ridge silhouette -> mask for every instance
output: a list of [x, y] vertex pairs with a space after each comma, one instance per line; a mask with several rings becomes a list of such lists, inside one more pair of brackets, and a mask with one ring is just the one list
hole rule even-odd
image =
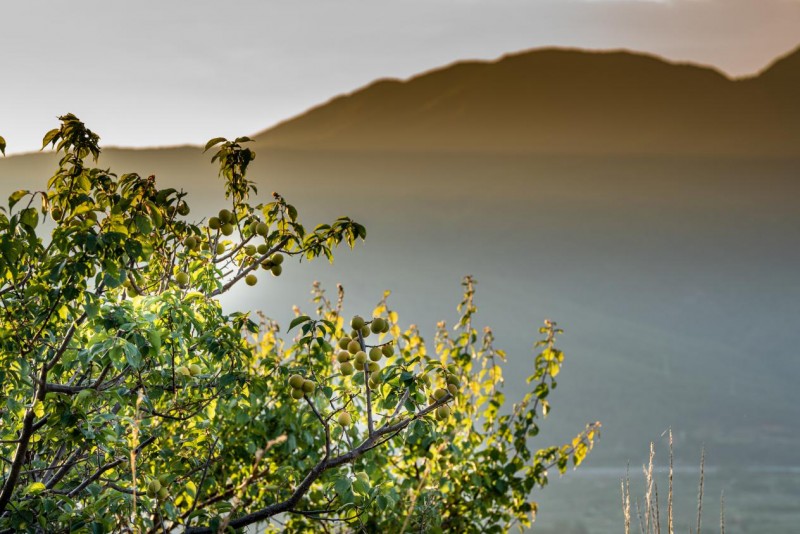
[[800, 89], [800, 49], [777, 60], [755, 78], [732, 79], [709, 67], [670, 62], [654, 56], [626, 51], [590, 51], [550, 48], [511, 54], [494, 61], [463, 61], [404, 80], [380, 80], [352, 93], [338, 97], [257, 135], [260, 146], [309, 150], [535, 153], [608, 155], [629, 154], [652, 155], [747, 156], [790, 157], [800, 155], [800, 109], [794, 96]]

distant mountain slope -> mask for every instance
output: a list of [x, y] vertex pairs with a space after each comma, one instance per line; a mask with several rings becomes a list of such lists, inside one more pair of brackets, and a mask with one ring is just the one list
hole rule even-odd
[[756, 78], [733, 80], [710, 68], [668, 62], [652, 56], [620, 51], [598, 52], [558, 49], [542, 49], [506, 56], [494, 62], [462, 62], [414, 77], [408, 81], [382, 80], [320, 106], [258, 135], [260, 146], [315, 150], [461, 151], [604, 154], [795, 156], [800, 154], [800, 112], [794, 95], [800, 93], [800, 49], [778, 61]]

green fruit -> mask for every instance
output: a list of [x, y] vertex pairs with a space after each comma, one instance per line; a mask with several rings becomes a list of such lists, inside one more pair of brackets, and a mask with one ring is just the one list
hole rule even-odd
[[451, 374], [447, 376], [446, 380], [447, 384], [451, 384], [456, 386], [460, 386], [461, 382], [457, 375], [453, 375], [455, 374]]
[[391, 357], [394, 353], [394, 348], [392, 344], [382, 345], [381, 350], [382, 354], [387, 357]]
[[352, 339], [348, 344], [347, 349], [351, 354], [355, 354], [359, 351], [361, 350], [361, 345], [358, 340]]
[[341, 363], [349, 362], [351, 358], [351, 354], [347, 351], [340, 351], [337, 355], [337, 361]]
[[177, 212], [182, 216], [187, 216], [190, 212], [190, 208], [186, 202], [182, 201], [180, 201], [177, 206]]
[[149, 498], [155, 498], [157, 494], [157, 491], [153, 490], [151, 490], [148, 486], [146, 493]]
[[451, 374], [456, 374], [459, 372], [459, 368], [454, 364], [451, 364], [447, 366], [447, 372]]
[[351, 320], [351, 326], [354, 330], [358, 330], [362, 329], [365, 324], [364, 320], [362, 317], [358, 316], [354, 316]]
[[313, 393], [315, 389], [315, 385], [313, 381], [309, 380], [305, 380], [302, 385], [302, 391], [307, 394]]
[[205, 251], [209, 251], [210, 250], [210, 246], [208, 242], [203, 241], [201, 245], [201, 250]]
[[188, 273], [184, 272], [179, 272], [175, 277], [175, 279], [178, 285], [183, 288], [187, 287], [189, 283], [189, 277]]
[[255, 255], [257, 250], [255, 245], [246, 245], [244, 249], [244, 251], [246, 255], [251, 257]]
[[218, 243], [216, 246], [216, 254], [219, 255], [223, 254], [225, 252], [226, 248], [224, 244], [222, 243]]
[[420, 375], [420, 379], [425, 386], [430, 387], [431, 385], [431, 380], [429, 375], [425, 374], [424, 375]]
[[380, 385], [382, 382], [382, 376], [380, 372], [376, 372], [373, 374], [371, 374], [369, 381], [374, 383], [376, 385]]
[[250, 233], [256, 233], [256, 228], [258, 223], [259, 222], [255, 220], [251, 222], [248, 227], [250, 231]]
[[198, 241], [196, 237], [192, 236], [188, 236], [184, 241], [184, 246], [189, 249], [193, 249], [197, 247], [198, 243]]
[[162, 487], [158, 492], [158, 498], [162, 500], [163, 500], [169, 497], [168, 491], [166, 487]]
[[234, 231], [234, 225], [230, 223], [226, 223], [221, 226], [221, 231], [223, 235], [228, 236], [232, 235]]
[[297, 399], [301, 399], [304, 395], [304, 393], [302, 389], [293, 389], [291, 394], [292, 398]]
[[98, 218], [96, 213], [94, 211], [90, 211], [85, 214], [86, 219], [89, 220], [96, 222]]
[[361, 336], [364, 338], [368, 337], [370, 335], [371, 331], [369, 326], [367, 325], [366, 325], [361, 328]]
[[280, 265], [283, 263], [284, 257], [281, 253], [276, 253], [271, 256], [271, 260], [274, 265]]
[[381, 318], [377, 317], [372, 320], [371, 327], [371, 331], [374, 333], [380, 333], [382, 332], [385, 325], [385, 321]]
[[360, 362], [362, 365], [367, 361], [368, 357], [365, 351], [358, 351], [355, 355], [355, 360], [358, 364]]
[[234, 217], [232, 212], [226, 209], [223, 209], [219, 211], [218, 215], [219, 219], [223, 224], [227, 224], [232, 222]]
[[267, 253], [269, 249], [269, 247], [265, 244], [261, 244], [257, 246], [257, 252], [259, 255], [263, 255]]
[[210, 229], [215, 230], [219, 230], [221, 227], [221, 222], [219, 218], [217, 217], [211, 217], [208, 221], [208, 225]]
[[289, 377], [288, 384], [294, 389], [299, 389], [303, 387], [304, 379], [302, 375], [295, 374]]
[[273, 264], [270, 268], [272, 275], [277, 277], [278, 276], [282, 273], [282, 269], [281, 265]]
[[348, 426], [352, 423], [352, 419], [349, 413], [345, 412], [341, 412], [338, 417], [337, 420], [340, 426], [344, 427]]
[[374, 361], [376, 362], [380, 360], [382, 356], [382, 351], [380, 347], [374, 347], [370, 349], [369, 356], [370, 360]]
[[388, 321], [384, 321], [384, 327], [382, 331], [382, 333], [388, 333], [390, 329], [390, 326]]
[[255, 286], [258, 280], [255, 274], [249, 274], [245, 277], [245, 281], [248, 286]]
[[62, 219], [63, 215], [63, 211], [59, 208], [53, 208], [51, 211], [51, 216], [55, 221], [59, 221]]
[[184, 366], [180, 366], [175, 369], [176, 373], [185, 377], [192, 377], [191, 372], [188, 367]]
[[262, 222], [258, 222], [255, 229], [255, 233], [259, 235], [264, 237], [268, 235], [269, 230], [269, 226], [266, 223]]
[[351, 330], [350, 335], [351, 338], [353, 339], [357, 339], [359, 338], [359, 334], [360, 332], [355, 330]]
[[448, 384], [447, 386], [447, 390], [449, 391], [451, 395], [456, 396], [458, 392], [458, 387], [454, 384]]
[[355, 361], [355, 362], [354, 366], [357, 371], [363, 371], [365, 367], [365, 362], [363, 362]]
[[340, 364], [340, 370], [342, 375], [346, 376], [353, 375], [355, 370], [353, 365], [349, 362], [345, 362]]
[[149, 482], [148, 486], [148, 490], [153, 490], [151, 491], [157, 492], [162, 489], [162, 486], [159, 480], [155, 479], [153, 479]]
[[379, 371], [380, 371], [380, 366], [377, 362], [371, 361], [370, 361], [368, 365], [368, 370], [369, 368], [370, 373], [375, 373]]
[[438, 401], [439, 400], [446, 396], [448, 393], [445, 389], [439, 388], [435, 390], [433, 394], [433, 398]]
[[353, 340], [349, 337], [344, 336], [346, 337], [341, 338], [338, 343], [338, 347], [344, 350], [347, 350], [349, 343]]
[[192, 364], [188, 367], [190, 372], [191, 376], [196, 376], [202, 373], [202, 368], [197, 364]]
[[449, 417], [451, 412], [450, 407], [446, 405], [441, 405], [443, 406], [439, 406], [436, 410], [436, 415], [437, 419], [441, 420], [445, 420]]
[[272, 262], [270, 260], [266, 260], [261, 262], [261, 267], [265, 270], [271, 270], [271, 269], [273, 266]]

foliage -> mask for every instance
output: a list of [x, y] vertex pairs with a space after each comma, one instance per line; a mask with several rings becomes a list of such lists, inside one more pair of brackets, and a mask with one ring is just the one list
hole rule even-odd
[[474, 280], [466, 278], [460, 320], [453, 335], [440, 323], [432, 353], [414, 326], [402, 331], [385, 298], [367, 319], [354, 319], [352, 332], [345, 333], [341, 295], [334, 306], [315, 285], [316, 314], [298, 316], [289, 326], [297, 337], [284, 340], [275, 322], [221, 309], [218, 297], [239, 283], [255, 284], [259, 267], [280, 276], [286, 257], [333, 258], [331, 250], [343, 242], [351, 246], [367, 236], [364, 227], [345, 217], [306, 232], [295, 209], [276, 193], [267, 204], [250, 204], [256, 189], [245, 173], [256, 153], [243, 145], [250, 139], [212, 139], [205, 150], [215, 149], [230, 206], [209, 219], [191, 223], [185, 191], [158, 188], [154, 177], [115, 173], [88, 165], [100, 155], [99, 138], [71, 114], [43, 139], [64, 154], [45, 191], [16, 191], [0, 211], [0, 382], [1, 531], [92, 532], [218, 532], [266, 521], [270, 528], [293, 528], [490, 532], [529, 522], [536, 505], [529, 501], [530, 490], [547, 482], [547, 468], [578, 465], [591, 447], [599, 426], [591, 425], [568, 445], [531, 451], [528, 440], [538, 433], [537, 418], [549, 409], [547, 398], [564, 357], [553, 345], [558, 329], [547, 321], [531, 378], [532, 391], [506, 412], [500, 363], [506, 358], [487, 329], [480, 338], [472, 324]]

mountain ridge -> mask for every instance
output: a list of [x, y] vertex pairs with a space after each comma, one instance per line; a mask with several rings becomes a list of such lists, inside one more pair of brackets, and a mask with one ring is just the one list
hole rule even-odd
[[657, 56], [624, 50], [592, 51], [564, 48], [546, 48], [507, 54], [494, 61], [468, 60], [427, 71], [405, 80], [385, 78], [331, 100], [255, 135], [261, 147], [321, 150], [472, 151], [602, 154], [651, 154], [797, 156], [800, 143], [800, 112], [790, 95], [800, 87], [800, 48], [776, 60], [754, 78], [731, 78], [716, 69], [691, 63], [671, 62]]

